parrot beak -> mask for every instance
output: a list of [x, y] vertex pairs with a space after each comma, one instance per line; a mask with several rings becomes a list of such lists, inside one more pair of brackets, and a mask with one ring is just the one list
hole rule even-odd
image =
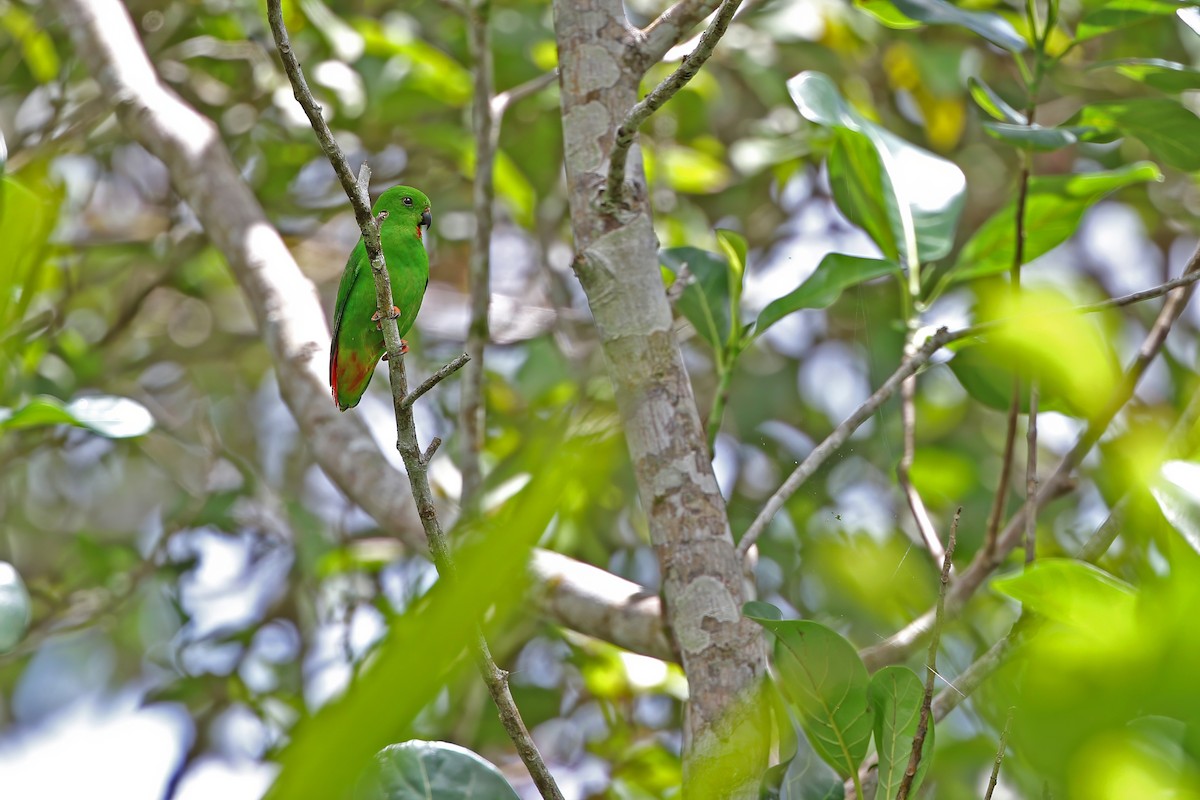
[[420, 225], [426, 228], [430, 228], [432, 221], [432, 217], [430, 209], [426, 208], [423, 213], [420, 219]]

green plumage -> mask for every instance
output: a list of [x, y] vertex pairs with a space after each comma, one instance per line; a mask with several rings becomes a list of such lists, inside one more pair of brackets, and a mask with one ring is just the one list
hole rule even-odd
[[[350, 256], [340, 282], [335, 306], [330, 361], [330, 385], [335, 402], [342, 411], [358, 404], [386, 347], [378, 321], [375, 283], [364, 243], [361, 238]], [[422, 241], [422, 232], [431, 222], [429, 199], [419, 190], [406, 186], [396, 186], [384, 192], [376, 202], [373, 210], [377, 217], [385, 211], [387, 216], [380, 222], [381, 243], [391, 283], [394, 304], [399, 313], [397, 322], [401, 338], [409, 331], [419, 310], [429, 279], [428, 257]]]

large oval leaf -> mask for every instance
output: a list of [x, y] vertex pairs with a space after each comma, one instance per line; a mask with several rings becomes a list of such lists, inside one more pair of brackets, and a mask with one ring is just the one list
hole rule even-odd
[[798, 713], [799, 721], [813, 749], [844, 778], [856, 772], [865, 755], [872, 735], [873, 713], [868, 701], [868, 677], [866, 669], [853, 646], [837, 633], [818, 623], [806, 620], [781, 620], [756, 615], [757, 605], [744, 608], [744, 614], [775, 634], [776, 644], [774, 663], [783, 692]]
[[65, 424], [88, 429], [106, 438], [130, 438], [144, 435], [154, 427], [154, 418], [143, 405], [129, 398], [105, 395], [97, 395], [78, 398], [66, 404], [50, 395], [37, 396], [18, 409], [0, 409], [0, 430], [9, 430]]
[[519, 800], [519, 796], [495, 766], [470, 750], [448, 742], [413, 740], [385, 747], [376, 757], [376, 763], [355, 793], [355, 800]]
[[1136, 594], [1131, 586], [1095, 566], [1079, 561], [1060, 558], [1043, 558], [1019, 574], [996, 579], [992, 583], [996, 590], [1020, 602], [1030, 611], [1042, 617], [1086, 631], [1116, 630], [1133, 619], [1136, 607]]
[[[807, 70], [788, 80], [788, 89], [801, 114], [813, 123], [836, 130], [846, 130], [863, 136], [874, 150], [878, 161], [877, 167], [862, 160], [862, 143], [854, 137], [843, 137], [839, 180], [864, 182], [853, 187], [834, 188], [835, 199], [847, 217], [862, 216], [864, 206], [843, 205], [847, 198], [860, 198], [874, 205], [878, 197], [886, 208], [887, 234], [881, 233], [877, 223], [865, 228], [885, 254], [898, 252], [901, 263], [934, 261], [949, 253], [965, 197], [966, 182], [963, 172], [954, 164], [906, 141], [868, 119], [846, 103], [830, 78], [822, 73]], [[915, 253], [910, 253], [909, 241], [915, 242]], [[872, 209], [872, 219], [877, 219], [877, 211]]]
[[1170, 166], [1183, 171], [1200, 171], [1200, 148], [1195, 147], [1200, 138], [1200, 118], [1175, 100], [1166, 98], [1142, 98], [1091, 104], [1081, 109], [1071, 120], [1072, 125], [1093, 131], [1090, 137], [1080, 136], [1085, 140], [1092, 137], [1104, 142], [1114, 135], [1129, 136], [1140, 140], [1155, 157]]
[[730, 279], [731, 267], [721, 255], [693, 247], [678, 247], [660, 251], [659, 257], [668, 286], [673, 286], [678, 281], [683, 281], [682, 291], [677, 294], [676, 304], [679, 311], [692, 325], [698, 334], [715, 349], [723, 347], [728, 338], [731, 324], [730, 313]]
[[764, 331], [784, 317], [798, 310], [828, 307], [848, 288], [882, 276], [900, 272], [899, 266], [890, 261], [852, 256], [838, 253], [832, 253], [825, 256], [816, 269], [799, 287], [768, 304], [760, 314], [756, 322], [755, 335], [761, 335]]
[[968, 29], [997, 45], [1014, 53], [1023, 51], [1026, 46], [1024, 39], [1008, 21], [994, 13], [964, 9], [943, 0], [873, 0], [863, 4], [864, 9], [888, 26], [901, 29], [913, 27], [907, 20], [932, 25], [952, 25]]
[[[1075, 233], [1086, 210], [1113, 191], [1135, 183], [1162, 180], [1162, 174], [1156, 166], [1148, 162], [1139, 162], [1119, 170], [1083, 174], [1039, 177], [1030, 180], [1025, 216], [1026, 222], [1025, 235], [1024, 259], [1026, 263], [1048, 252], [1069, 239]], [[951, 273], [951, 279], [957, 281], [1005, 272], [1011, 268], [1014, 256], [1014, 239], [1016, 204], [1014, 200], [998, 211], [981, 226], [961, 250]]]
[[[896, 796], [912, 753], [913, 741], [919, 724], [920, 710], [924, 696], [924, 688], [918, 676], [908, 667], [893, 665], [882, 669], [872, 677], [868, 691], [875, 714], [874, 732], [879, 763], [876, 800], [890, 800]], [[934, 741], [934, 722], [930, 718], [922, 749], [922, 755], [909, 792], [910, 796], [914, 796], [932, 760]]]

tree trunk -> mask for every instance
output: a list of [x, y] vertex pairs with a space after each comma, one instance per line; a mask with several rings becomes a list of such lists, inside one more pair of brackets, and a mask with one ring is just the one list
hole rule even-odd
[[628, 24], [620, 0], [555, 0], [555, 14], [559, 53], [566, 168], [576, 253], [575, 270], [588, 298], [605, 354], [660, 569], [667, 623], [690, 684], [684, 731], [685, 794], [708, 794], [712, 787], [690, 785], [707, 758], [721, 751], [722, 796], [755, 796], [758, 779], [766, 764], [765, 741], [745, 732], [759, 729], [762, 712], [752, 700], [765, 665], [761, 631], [741, 617], [742, 573], [711, 464], [702, 424], [673, 330], [672, 316], [661, 275], [640, 153], [630, 153], [626, 201], [614, 216], [601, 212], [598, 203], [616, 130], [636, 100], [642, 70], [634, 44], [642, 34]]

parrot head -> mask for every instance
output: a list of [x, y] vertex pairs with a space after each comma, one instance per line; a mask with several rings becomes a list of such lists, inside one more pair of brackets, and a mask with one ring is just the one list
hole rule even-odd
[[376, 201], [373, 210], [377, 217], [381, 217], [381, 225], [383, 229], [391, 228], [415, 230], [417, 238], [423, 238], [423, 231], [431, 225], [432, 219], [430, 202], [426, 195], [419, 190], [412, 187], [400, 185], [387, 189]]

